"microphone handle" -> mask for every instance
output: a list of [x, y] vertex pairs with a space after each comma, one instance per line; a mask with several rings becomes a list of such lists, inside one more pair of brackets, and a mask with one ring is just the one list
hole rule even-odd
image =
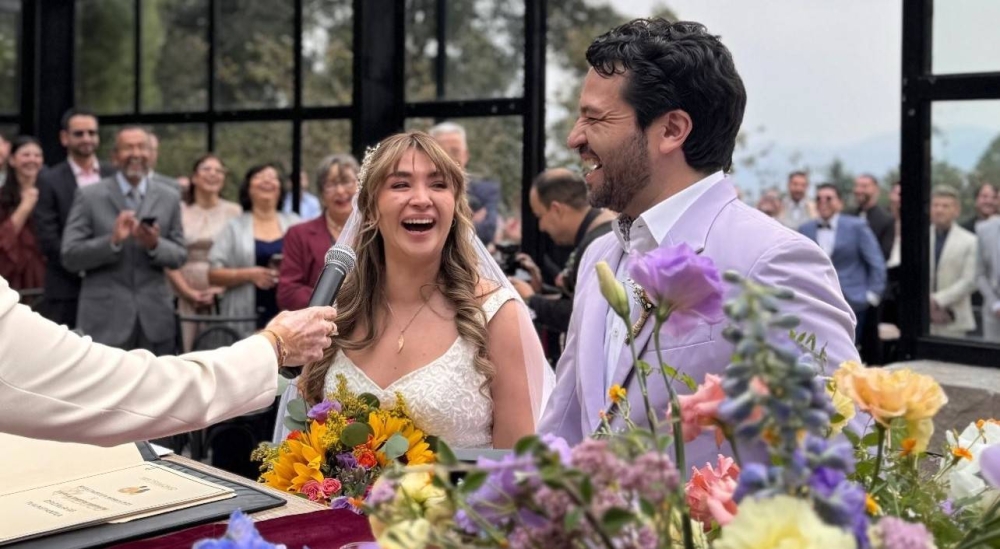
[[[332, 306], [341, 287], [348, 273], [347, 268], [339, 262], [331, 262], [326, 265], [320, 275], [310, 299], [308, 306]], [[287, 365], [279, 369], [279, 374], [288, 379], [293, 379], [301, 373], [303, 365]]]

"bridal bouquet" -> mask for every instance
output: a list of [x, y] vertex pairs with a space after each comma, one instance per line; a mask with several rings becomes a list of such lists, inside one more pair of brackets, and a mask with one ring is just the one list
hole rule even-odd
[[432, 440], [413, 424], [407, 413], [405, 400], [397, 394], [397, 404], [390, 408], [382, 408], [378, 399], [369, 393], [353, 394], [347, 388], [346, 379], [340, 375], [337, 390], [307, 411], [305, 400], [297, 399], [290, 402], [285, 423], [292, 431], [280, 445], [264, 443], [254, 451], [253, 458], [263, 462], [260, 482], [277, 489], [298, 494], [311, 500], [359, 512], [375, 481], [391, 464], [410, 465], [434, 464], [435, 455], [431, 448]]
[[[439, 446], [436, 464], [388, 468], [365, 502], [374, 532], [382, 548], [550, 547], [763, 549], [767, 548], [872, 549], [1000, 547], [1000, 445], [1000, 423], [987, 419], [947, 435], [947, 445], [936, 454], [929, 451], [934, 416], [948, 400], [935, 380], [906, 370], [889, 371], [846, 362], [828, 377], [824, 372], [826, 357], [813, 336], [794, 332], [798, 319], [781, 312], [781, 303], [793, 298], [790, 291], [765, 287], [728, 272], [724, 279], [740, 289], [739, 295], [722, 306], [723, 281], [712, 262], [683, 245], [663, 248], [631, 260], [630, 275], [646, 289], [656, 324], [654, 333], [677, 333], [694, 320], [730, 323], [722, 334], [735, 345], [731, 361], [718, 375], [709, 375], [698, 384], [661, 360], [657, 367], [636, 359], [637, 389], [643, 396], [645, 420], [641, 426], [628, 420], [620, 428], [602, 411], [602, 431], [571, 449], [563, 440], [549, 436], [526, 437], [501, 461], [482, 459], [474, 465], [459, 464], [445, 444]], [[683, 445], [706, 430], [731, 443], [731, 456], [720, 455], [715, 463], [687, 465]], [[629, 299], [606, 265], [597, 266], [603, 294], [628, 326]], [[653, 409], [646, 386], [651, 376], [662, 376], [671, 392], [669, 409]], [[625, 418], [629, 418], [625, 387], [612, 386], [607, 397]], [[682, 396], [672, 393], [673, 379], [689, 385], [693, 394]], [[747, 450], [743, 461], [737, 450]]]

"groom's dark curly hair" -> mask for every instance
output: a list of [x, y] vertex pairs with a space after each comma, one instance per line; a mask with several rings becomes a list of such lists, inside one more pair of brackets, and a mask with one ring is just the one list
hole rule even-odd
[[661, 18], [634, 20], [615, 28], [595, 39], [586, 52], [587, 61], [600, 76], [623, 75], [626, 79], [622, 92], [624, 101], [635, 109], [639, 130], [645, 130], [657, 117], [674, 110], [683, 110], [692, 118], [693, 129], [682, 147], [687, 164], [696, 170], [710, 172], [731, 167], [734, 148], [746, 105], [746, 91], [728, 49], [701, 24], [692, 22], [670, 22]]

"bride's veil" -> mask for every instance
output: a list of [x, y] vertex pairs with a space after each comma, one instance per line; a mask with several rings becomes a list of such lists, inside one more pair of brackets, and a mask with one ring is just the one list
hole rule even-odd
[[[522, 352], [526, 372], [530, 403], [536, 429], [545, 406], [555, 386], [555, 374], [545, 357], [544, 352], [530, 316], [528, 308], [493, 257], [473, 230], [464, 236], [470, 240], [476, 252], [478, 263], [478, 269], [481, 279], [501, 288], [505, 288], [514, 298], [513, 302], [517, 308], [517, 314]], [[288, 402], [298, 396], [296, 380], [290, 383], [282, 395], [275, 426], [273, 442], [279, 443], [285, 439], [290, 432], [283, 421]], [[336, 244], [355, 247], [355, 240], [361, 225], [361, 216], [357, 203], [357, 193], [352, 200], [354, 208], [345, 225]]]

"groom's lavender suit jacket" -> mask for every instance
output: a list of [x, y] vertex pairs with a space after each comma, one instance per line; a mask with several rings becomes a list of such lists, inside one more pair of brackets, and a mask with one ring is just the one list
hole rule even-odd
[[[846, 359], [859, 360], [853, 341], [855, 317], [843, 297], [836, 274], [827, 256], [815, 243], [739, 201], [732, 183], [725, 179], [711, 187], [684, 212], [667, 234], [662, 245], [687, 244], [711, 258], [722, 273], [730, 269], [761, 283], [793, 289], [796, 299], [785, 304], [785, 311], [797, 315], [802, 321], [798, 329], [816, 334], [818, 345], [827, 344], [828, 370]], [[622, 258], [620, 245], [613, 232], [594, 241], [582, 259], [575, 300], [565, 349], [557, 368], [557, 384], [538, 427], [540, 432], [557, 434], [573, 445], [595, 431], [599, 423], [599, 410], [608, 409], [604, 379], [607, 353], [604, 346], [608, 306], [600, 291], [594, 266], [604, 259], [614, 272]], [[720, 336], [726, 322], [715, 325], [702, 323], [678, 339], [660, 335], [666, 363], [692, 376], [700, 384], [708, 373], [720, 374], [729, 362], [734, 347]], [[702, 467], [708, 461], [714, 462], [717, 453], [730, 454], [728, 447], [717, 448], [713, 434], [705, 433], [687, 445], [687, 465]], [[655, 366], [659, 363], [652, 340], [653, 320], [648, 321], [635, 340], [641, 358]], [[662, 419], [668, 400], [662, 377], [656, 374], [649, 379], [650, 400]], [[628, 393], [634, 422], [639, 425], [647, 424], [640, 392], [633, 377]], [[633, 361], [627, 347], [621, 352], [613, 382], [622, 384]], [[691, 391], [678, 381], [674, 386], [681, 395]], [[727, 300], [735, 291], [727, 283]]]

